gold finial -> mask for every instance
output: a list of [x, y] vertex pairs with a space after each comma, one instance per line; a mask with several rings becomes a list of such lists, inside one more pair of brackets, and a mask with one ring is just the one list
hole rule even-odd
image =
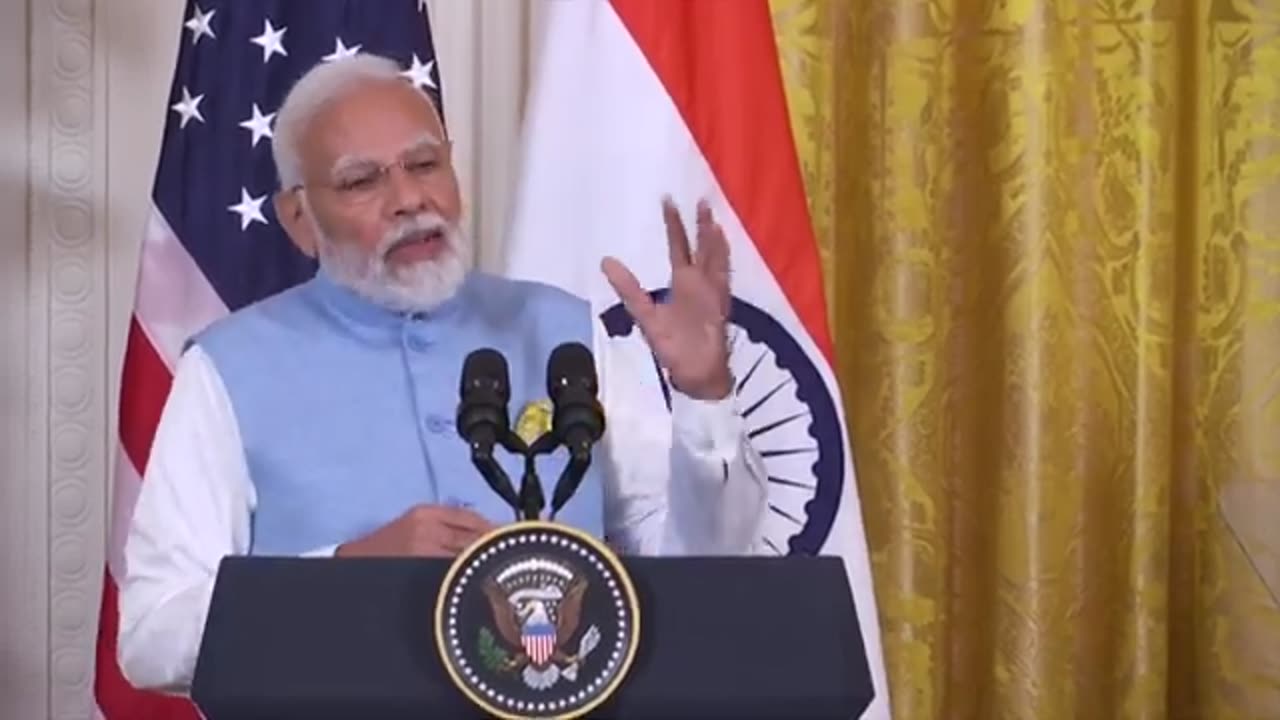
[[527, 403], [521, 412], [515, 425], [515, 432], [526, 444], [531, 445], [540, 437], [552, 429], [553, 406], [548, 398]]

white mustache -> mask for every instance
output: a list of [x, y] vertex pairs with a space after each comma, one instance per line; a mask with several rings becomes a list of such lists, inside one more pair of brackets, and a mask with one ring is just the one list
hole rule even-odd
[[377, 255], [384, 258], [395, 249], [409, 241], [414, 237], [423, 233], [439, 232], [446, 242], [451, 242], [451, 225], [436, 213], [426, 213], [403, 221], [398, 224], [387, 233], [379, 244]]

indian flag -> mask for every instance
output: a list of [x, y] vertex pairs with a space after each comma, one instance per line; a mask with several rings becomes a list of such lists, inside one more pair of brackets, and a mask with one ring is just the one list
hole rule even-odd
[[862, 718], [890, 718], [890, 711], [875, 599], [846, 423], [836, 380], [819, 259], [792, 136], [767, 0], [577, 0], [549, 3], [546, 30], [526, 110], [524, 150], [506, 248], [506, 275], [552, 283], [591, 301], [602, 322], [596, 362], [608, 368], [627, 368], [637, 381], [627, 398], [654, 412], [654, 426], [669, 434], [668, 386], [599, 267], [603, 256], [618, 257], [657, 298], [671, 277], [660, 199], [671, 195], [691, 227], [696, 202], [705, 198], [729, 240], [732, 261], [731, 364], [737, 383], [738, 405], [770, 476], [768, 518], [756, 548], [762, 553], [839, 555], [845, 561], [875, 696]]

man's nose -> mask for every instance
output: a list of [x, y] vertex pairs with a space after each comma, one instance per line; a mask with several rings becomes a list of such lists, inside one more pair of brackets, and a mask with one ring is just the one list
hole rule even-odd
[[396, 165], [390, 168], [387, 173], [388, 191], [390, 195], [390, 209], [394, 215], [412, 215], [417, 214], [429, 208], [430, 198], [425, 185], [400, 166]]

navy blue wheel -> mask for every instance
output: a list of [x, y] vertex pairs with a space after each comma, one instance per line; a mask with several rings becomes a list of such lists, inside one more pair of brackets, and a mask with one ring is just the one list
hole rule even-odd
[[[735, 391], [752, 442], [762, 458], [769, 476], [768, 511], [761, 542], [779, 554], [818, 554], [831, 532], [846, 480], [844, 471], [845, 451], [836, 405], [818, 370], [793, 336], [767, 312], [737, 297], [730, 299], [730, 366], [737, 381]], [[599, 316], [609, 337], [627, 337], [635, 330], [634, 320], [622, 304], [613, 305]], [[670, 411], [670, 385], [655, 358], [654, 366]], [[668, 288], [649, 291], [655, 302], [665, 302]]]

